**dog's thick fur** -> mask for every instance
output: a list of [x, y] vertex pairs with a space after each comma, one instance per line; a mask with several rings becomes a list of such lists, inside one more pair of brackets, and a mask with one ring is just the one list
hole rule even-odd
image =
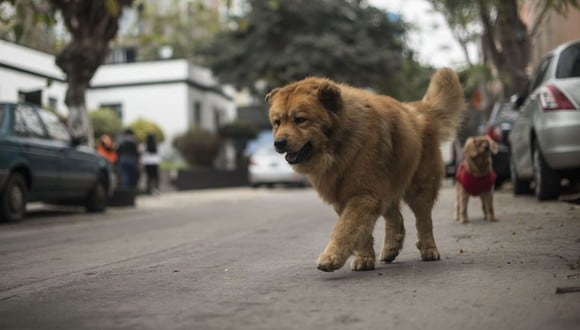
[[435, 72], [423, 100], [409, 103], [401, 103], [390, 97], [379, 95], [321, 78], [308, 78], [271, 91], [266, 97], [277, 151], [285, 154], [295, 171], [305, 174], [323, 199], [333, 206], [339, 217], [327, 246], [317, 260], [318, 270], [333, 271], [342, 267], [350, 256], [354, 255], [351, 265], [352, 270], [369, 270], [375, 268], [375, 256], [372, 233], [377, 218], [382, 215], [386, 221], [385, 236], [380, 261], [392, 262], [402, 248], [405, 232], [399, 202], [404, 199], [415, 214], [418, 236], [416, 244], [423, 260], [439, 260], [440, 256], [433, 237], [431, 212], [440, 187], [444, 169], [439, 146], [440, 142], [453, 136], [462, 118], [464, 106], [463, 90], [456, 74], [451, 69], [445, 68]]
[[[479, 136], [477, 137], [471, 137], [467, 139], [463, 149], [465, 171], [471, 176], [475, 178], [484, 178], [490, 176], [492, 171], [492, 154], [497, 154], [497, 145], [492, 139], [487, 136]], [[455, 220], [465, 224], [469, 222], [467, 211], [470, 194], [466, 189], [461, 182], [456, 182]], [[481, 200], [484, 216], [484, 220], [497, 221], [493, 206], [493, 192], [494, 186], [492, 180], [490, 188], [485, 190], [479, 195]]]

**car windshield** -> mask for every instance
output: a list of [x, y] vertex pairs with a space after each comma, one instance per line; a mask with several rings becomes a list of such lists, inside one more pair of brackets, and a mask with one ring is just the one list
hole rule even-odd
[[556, 73], [556, 78], [565, 78], [580, 77], [580, 42], [567, 48], [561, 53]]

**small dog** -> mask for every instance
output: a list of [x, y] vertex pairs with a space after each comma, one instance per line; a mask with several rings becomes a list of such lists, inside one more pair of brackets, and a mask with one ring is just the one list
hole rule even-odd
[[454, 135], [463, 116], [464, 108], [463, 89], [456, 74], [451, 69], [445, 68], [435, 72], [423, 100], [403, 104], [392, 98], [334, 82], [328, 79], [312, 77], [273, 90], [266, 96], [276, 151], [283, 153], [296, 172], [305, 174], [324, 201], [332, 205], [339, 217], [329, 242], [317, 261], [317, 268], [323, 271], [333, 271], [342, 267], [350, 256], [354, 256], [350, 266], [355, 271], [375, 269], [375, 254], [372, 233], [378, 218], [382, 216], [386, 219], [385, 236], [380, 261], [392, 262], [402, 248], [405, 232], [401, 210], [401, 201], [405, 201], [416, 215], [417, 239], [416, 245], [424, 261], [440, 260], [440, 255], [435, 243], [431, 213], [442, 181], [444, 168], [439, 144]]
[[497, 153], [497, 144], [490, 138], [486, 136], [470, 137], [467, 140], [464, 147], [464, 160], [461, 162], [456, 174], [456, 190], [455, 219], [464, 224], [469, 222], [467, 211], [468, 201], [470, 196], [480, 196], [484, 215], [484, 220], [497, 221], [494, 213], [493, 204], [493, 189], [496, 178], [496, 174], [492, 168], [492, 160], [491, 155]]

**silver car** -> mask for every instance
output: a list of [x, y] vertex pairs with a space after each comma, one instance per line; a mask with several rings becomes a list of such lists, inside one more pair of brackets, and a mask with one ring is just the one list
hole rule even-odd
[[270, 187], [276, 184], [303, 186], [307, 186], [307, 180], [303, 175], [296, 173], [284, 158], [284, 157], [276, 152], [272, 144], [269, 144], [260, 148], [254, 153], [250, 157], [248, 169], [248, 176], [249, 182], [252, 187], [257, 187], [261, 185], [265, 185]]
[[538, 200], [556, 199], [560, 193], [562, 179], [566, 178], [575, 184], [580, 178], [580, 39], [559, 46], [544, 57], [540, 62], [532, 78], [528, 95], [519, 98], [515, 105], [519, 107], [520, 114], [513, 127], [509, 137], [511, 145], [511, 177], [515, 195], [531, 192], [530, 183], [534, 182], [533, 189]]

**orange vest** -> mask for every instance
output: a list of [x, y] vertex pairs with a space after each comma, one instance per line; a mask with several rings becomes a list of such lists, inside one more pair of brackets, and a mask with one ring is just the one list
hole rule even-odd
[[97, 152], [105, 158], [111, 163], [113, 164], [116, 163], [117, 159], [117, 155], [114, 149], [109, 150], [101, 145], [100, 144], [97, 148]]

